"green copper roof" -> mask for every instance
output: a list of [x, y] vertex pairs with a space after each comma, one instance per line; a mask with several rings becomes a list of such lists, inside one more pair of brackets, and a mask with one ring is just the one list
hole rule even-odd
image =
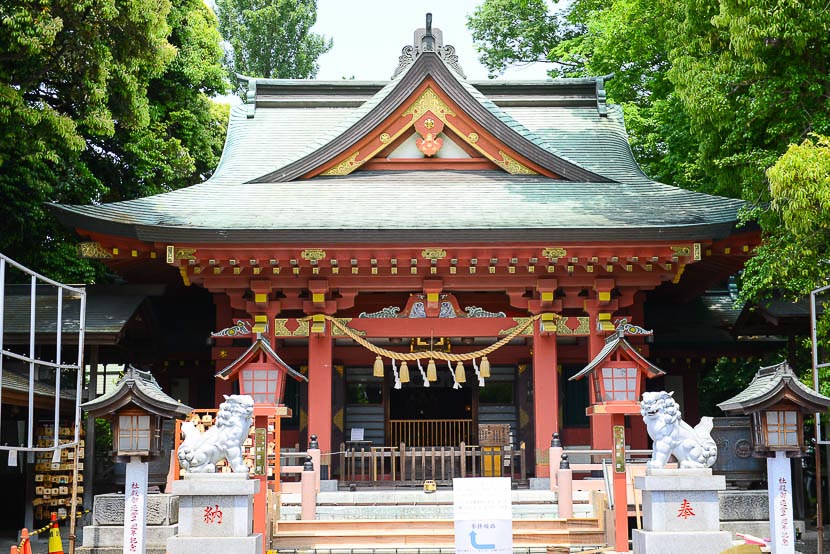
[[718, 404], [719, 408], [729, 414], [746, 414], [760, 411], [781, 400], [787, 391], [786, 400], [797, 405], [806, 413], [819, 411], [826, 412], [830, 406], [830, 398], [822, 395], [801, 383], [786, 361], [776, 365], [760, 368], [747, 388], [733, 397]]
[[169, 240], [207, 242], [348, 241], [425, 240], [470, 241], [477, 237], [498, 240], [620, 240], [650, 239], [673, 240], [728, 236], [741, 201], [723, 199], [655, 183], [582, 183], [578, 186], [537, 176], [515, 176], [496, 171], [363, 172], [343, 177], [323, 177], [301, 182], [224, 184], [210, 183], [143, 199], [97, 206], [63, 206], [57, 215], [69, 225], [153, 241]]
[[[734, 227], [742, 201], [692, 192], [652, 181], [642, 173], [631, 153], [620, 107], [606, 105], [597, 91], [603, 79], [567, 79], [525, 82], [466, 82], [436, 55], [423, 54], [389, 83], [258, 80], [251, 85], [257, 94], [251, 104], [232, 109], [224, 152], [214, 176], [202, 184], [147, 198], [95, 206], [53, 205], [57, 217], [67, 225], [84, 230], [162, 242], [286, 242], [481, 241], [699, 240], [729, 236]], [[432, 78], [465, 113], [519, 154], [560, 175], [562, 179], [508, 174], [500, 171], [357, 171], [345, 177], [297, 178], [340, 155], [405, 102], [426, 77]]]

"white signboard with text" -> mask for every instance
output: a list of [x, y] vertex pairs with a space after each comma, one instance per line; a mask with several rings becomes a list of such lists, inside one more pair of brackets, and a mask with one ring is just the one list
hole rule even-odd
[[125, 484], [124, 527], [123, 550], [124, 554], [145, 554], [146, 501], [148, 478], [148, 463], [132, 461], [126, 464]]
[[488, 478], [453, 478], [455, 546], [456, 553], [473, 553], [512, 554], [512, 518], [511, 485], [509, 478], [486, 477]]
[[792, 483], [790, 460], [785, 453], [778, 451], [775, 458], [767, 458], [767, 475], [769, 498], [769, 504], [772, 550], [775, 554], [795, 554], [795, 537], [793, 516]]

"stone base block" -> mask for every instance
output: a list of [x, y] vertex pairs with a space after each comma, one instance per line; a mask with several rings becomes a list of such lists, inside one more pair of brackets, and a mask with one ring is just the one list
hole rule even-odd
[[[146, 525], [169, 525], [177, 523], [179, 508], [178, 497], [171, 494], [148, 494], [146, 498]], [[94, 497], [93, 510], [93, 524], [98, 525], [123, 525], [124, 519], [124, 495], [118, 493], [97, 495]]]
[[[76, 549], [76, 554], [123, 554], [123, 546], [113, 547], [83, 547], [83, 546]], [[166, 546], [153, 546], [147, 545], [145, 548], [145, 554], [167, 554], [167, 550]]]
[[167, 550], [169, 554], [262, 554], [262, 534], [254, 534], [246, 537], [183, 537], [179, 536], [171, 537], [167, 543]]
[[727, 490], [719, 492], [720, 517], [720, 521], [769, 521], [769, 492], [765, 489], [763, 490]]
[[[118, 547], [120, 550], [123, 546], [124, 526], [104, 526], [93, 525], [84, 527], [83, 532], [82, 547]], [[154, 526], [147, 526], [145, 529], [145, 543], [148, 548], [159, 548], [163, 549], [168, 539], [178, 533], [178, 524], [174, 525]]]
[[320, 480], [320, 492], [338, 492], [338, 480]]
[[678, 532], [657, 532], [638, 530], [632, 530], [633, 554], [719, 554], [732, 546], [731, 533], [724, 531], [700, 531], [684, 533]]

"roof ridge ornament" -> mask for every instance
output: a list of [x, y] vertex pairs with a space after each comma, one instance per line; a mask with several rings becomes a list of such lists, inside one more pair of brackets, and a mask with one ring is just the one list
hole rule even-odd
[[392, 76], [393, 80], [400, 75], [424, 52], [430, 51], [435, 53], [454, 71], [465, 80], [466, 76], [460, 65], [455, 46], [443, 44], [443, 32], [438, 28], [432, 28], [432, 13], [426, 13], [426, 26], [415, 30], [413, 44], [402, 47], [398, 66]]

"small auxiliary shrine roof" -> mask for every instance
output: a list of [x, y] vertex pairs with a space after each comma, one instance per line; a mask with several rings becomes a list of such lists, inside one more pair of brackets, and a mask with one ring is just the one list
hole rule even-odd
[[801, 383], [788, 363], [785, 361], [776, 365], [760, 368], [747, 388], [731, 398], [718, 404], [719, 408], [727, 413], [736, 414], [745, 414], [759, 411], [770, 407], [781, 401], [787, 401], [800, 407], [802, 411], [806, 413], [819, 411], [824, 412], [830, 408], [830, 399], [820, 394]]
[[217, 171], [204, 183], [152, 197], [94, 206], [52, 205], [57, 217], [65, 224], [83, 231], [161, 242], [284, 242], [481, 241], [696, 240], [727, 237], [733, 231], [742, 201], [698, 193], [655, 182], [642, 173], [631, 153], [620, 106], [606, 105], [604, 83], [608, 77], [535, 81], [467, 81], [451, 46], [444, 46], [438, 30], [418, 29], [414, 46], [405, 47], [393, 79], [383, 82], [250, 79], [247, 104], [232, 108], [224, 151]]

